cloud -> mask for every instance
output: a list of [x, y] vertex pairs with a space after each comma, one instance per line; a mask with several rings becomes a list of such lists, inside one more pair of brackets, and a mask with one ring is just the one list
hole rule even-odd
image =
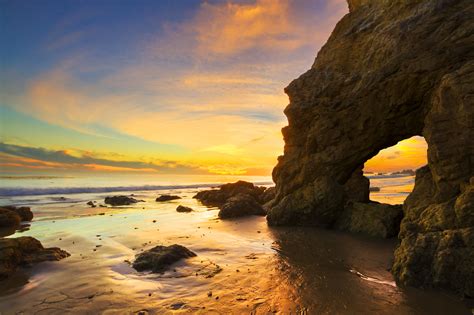
[[[346, 0], [256, 0], [251, 1], [203, 2], [189, 19], [179, 22], [165, 22], [162, 30], [141, 37], [131, 45], [123, 45], [123, 52], [96, 59], [99, 54], [79, 51], [66, 55], [53, 67], [28, 81], [26, 89], [18, 94], [18, 100], [11, 102], [17, 110], [52, 124], [89, 134], [107, 136], [102, 130], [113, 130], [119, 133], [158, 143], [178, 145], [191, 153], [182, 159], [222, 172], [271, 169], [284, 148], [280, 129], [287, 123], [283, 111], [289, 100], [282, 90], [291, 80], [310, 68], [316, 52], [329, 35], [335, 23], [347, 10]], [[87, 34], [78, 33], [73, 26], [79, 23], [66, 24], [69, 33], [54, 33], [46, 47], [60, 48], [87, 39]], [[129, 167], [108, 163], [112, 167]], [[90, 164], [105, 165], [92, 160]], [[79, 15], [75, 20], [80, 21], [83, 17]]]
[[391, 147], [382, 150], [374, 157], [366, 162], [364, 168], [366, 171], [383, 172], [388, 172], [397, 171], [405, 169], [415, 169], [427, 164], [427, 143], [423, 137], [416, 136], [404, 140]]
[[90, 153], [85, 152], [82, 156], [76, 151], [74, 155], [69, 150], [49, 150], [42, 148], [21, 146], [10, 144], [0, 143], [0, 166], [3, 168], [10, 168], [45, 169], [68, 170], [79, 170], [83, 169], [107, 171], [125, 171], [154, 172], [172, 174], [188, 173], [201, 174], [208, 174], [207, 170], [191, 165], [185, 165], [175, 161], [156, 161], [153, 163], [147, 163], [140, 161], [118, 161], [95, 157]]

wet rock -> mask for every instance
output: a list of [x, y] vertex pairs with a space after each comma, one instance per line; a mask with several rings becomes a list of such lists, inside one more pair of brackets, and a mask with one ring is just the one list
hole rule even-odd
[[18, 268], [22, 266], [29, 266], [33, 264], [45, 261], [57, 261], [69, 256], [70, 256], [67, 252], [57, 248], [44, 248], [40, 242], [36, 239], [31, 237], [21, 237], [17, 238], [6, 238], [0, 239], [0, 279], [4, 279], [13, 273]]
[[392, 270], [398, 281], [407, 285], [422, 287], [437, 287], [451, 290], [459, 292], [467, 297], [474, 298], [474, 228], [469, 228], [428, 232], [424, 233], [410, 234], [402, 238], [400, 243], [395, 252], [395, 260]]
[[156, 198], [156, 201], [159, 202], [163, 202], [168, 201], [181, 199], [182, 198], [176, 195], [170, 195], [166, 194], [164, 195], [159, 196], [161, 197]]
[[4, 208], [0, 208], [0, 227], [3, 228], [11, 228], [15, 229], [20, 226], [21, 218], [17, 213], [10, 210]]
[[32, 220], [34, 216], [30, 208], [31, 207], [25, 207], [7, 206], [3, 206], [2, 208], [12, 211], [16, 213], [20, 216], [22, 222], [23, 221], [30, 221]]
[[192, 212], [193, 210], [192, 208], [180, 205], [176, 208], [177, 213], [178, 212]]
[[138, 271], [150, 271], [154, 273], [162, 273], [168, 269], [172, 264], [179, 261], [179, 260], [194, 257], [197, 255], [185, 247], [180, 245], [175, 244], [168, 246], [157, 246], [151, 249], [137, 255], [132, 267]]
[[356, 233], [360, 233], [375, 237], [388, 238], [394, 237], [398, 234], [403, 214], [402, 205], [392, 205], [377, 203], [376, 202], [366, 203], [354, 202], [346, 205], [344, 210], [335, 225], [337, 229], [348, 231]]
[[197, 199], [205, 205], [210, 206], [220, 206], [224, 204], [229, 198], [236, 196], [239, 194], [244, 195], [248, 195], [254, 198], [258, 202], [262, 202], [261, 197], [265, 190], [265, 187], [256, 187], [253, 183], [242, 181], [237, 181], [239, 182], [225, 184], [216, 189], [202, 191], [197, 193], [193, 198]]
[[87, 201], [87, 205], [88, 205], [93, 208], [96, 207], [96, 206], [93, 201], [89, 201], [88, 203]]
[[380, 192], [381, 191], [380, 187], [370, 187], [369, 190], [371, 192]]
[[252, 196], [245, 194], [239, 194], [235, 196], [228, 199], [224, 205], [220, 207], [220, 210], [218, 214], [219, 218], [224, 219], [233, 218], [251, 215], [267, 215], [261, 204], [258, 203]]
[[[467, 264], [474, 253], [468, 230], [474, 228], [472, 221], [474, 211], [469, 200], [473, 199], [465, 190], [474, 174], [474, 97], [474, 43], [470, 35], [474, 32], [472, 0], [442, 1], [399, 1], [349, 0], [350, 13], [343, 17], [318, 55], [311, 69], [292, 82], [285, 90], [291, 100], [285, 111], [289, 123], [282, 131], [285, 142], [284, 155], [279, 157], [272, 176], [276, 185], [276, 196], [269, 207], [268, 222], [274, 225], [306, 225], [332, 227], [345, 214], [344, 206], [355, 198], [349, 195], [348, 183], [363, 164], [381, 150], [413, 136], [423, 136], [428, 144], [428, 165], [416, 173], [415, 186], [404, 205], [404, 216], [400, 229], [401, 248], [395, 252], [394, 276], [400, 283], [429, 286], [446, 286], [442, 277], [451, 281], [450, 287], [472, 296], [468, 281], [472, 281], [473, 272]], [[452, 253], [461, 264], [450, 268], [448, 253]], [[364, 195], [357, 193], [358, 199]]]
[[105, 203], [113, 206], [118, 206], [135, 204], [136, 203], [140, 201], [134, 198], [122, 195], [119, 196], [107, 197], [106, 197], [104, 201]]

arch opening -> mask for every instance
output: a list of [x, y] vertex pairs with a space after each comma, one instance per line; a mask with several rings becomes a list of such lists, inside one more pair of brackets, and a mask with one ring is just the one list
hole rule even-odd
[[427, 164], [427, 144], [423, 136], [414, 136], [413, 137], [400, 141], [396, 145], [383, 149], [375, 156], [367, 161], [364, 165], [363, 173], [370, 180], [370, 200], [376, 202], [395, 205], [396, 204], [403, 204], [408, 195], [412, 192], [414, 186], [415, 174], [415, 170]]

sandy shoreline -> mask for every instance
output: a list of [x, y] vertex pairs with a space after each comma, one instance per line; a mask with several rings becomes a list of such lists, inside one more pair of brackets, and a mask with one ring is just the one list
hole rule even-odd
[[[13, 236], [30, 235], [39, 239], [46, 246], [57, 246], [69, 252], [72, 256], [59, 262], [42, 263], [30, 269], [22, 269], [6, 281], [0, 283], [0, 309], [3, 314], [52, 314], [77, 313], [130, 314], [145, 311], [151, 314], [181, 313], [242, 314], [251, 313], [264, 314], [274, 312], [284, 314], [302, 312], [312, 313], [365, 314], [432, 314], [436, 312], [455, 314], [470, 314], [467, 306], [456, 297], [444, 293], [397, 288], [388, 270], [396, 240], [377, 240], [335, 231], [301, 228], [269, 228], [264, 217], [251, 217], [227, 221], [217, 219], [217, 209], [204, 207], [192, 198], [197, 189], [183, 189], [173, 191], [184, 199], [163, 203], [155, 203], [157, 192], [134, 192], [136, 198], [146, 200], [133, 206], [112, 208], [90, 208], [82, 202], [37, 205], [34, 209], [36, 216], [29, 229]], [[137, 253], [160, 244], [169, 245], [175, 243], [184, 245], [199, 255], [179, 263], [163, 275], [137, 273], [129, 264]], [[177, 213], [175, 209], [180, 204], [195, 209], [193, 213]], [[101, 195], [96, 195], [97, 200], [103, 200]]]

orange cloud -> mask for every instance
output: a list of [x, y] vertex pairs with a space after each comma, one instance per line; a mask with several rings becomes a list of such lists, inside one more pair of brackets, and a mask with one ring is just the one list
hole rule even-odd
[[231, 54], [262, 46], [274, 49], [294, 49], [303, 44], [302, 39], [297, 34], [299, 28], [289, 19], [289, 0], [258, 0], [253, 4], [237, 4], [229, 2], [222, 4], [211, 4], [204, 1], [198, 14], [190, 27], [196, 34], [198, 50], [201, 54]]
[[416, 169], [427, 164], [427, 144], [423, 137], [413, 137], [408, 139], [401, 141], [394, 146], [380, 151], [377, 155], [365, 163], [364, 170], [370, 172], [391, 172], [406, 169]]

